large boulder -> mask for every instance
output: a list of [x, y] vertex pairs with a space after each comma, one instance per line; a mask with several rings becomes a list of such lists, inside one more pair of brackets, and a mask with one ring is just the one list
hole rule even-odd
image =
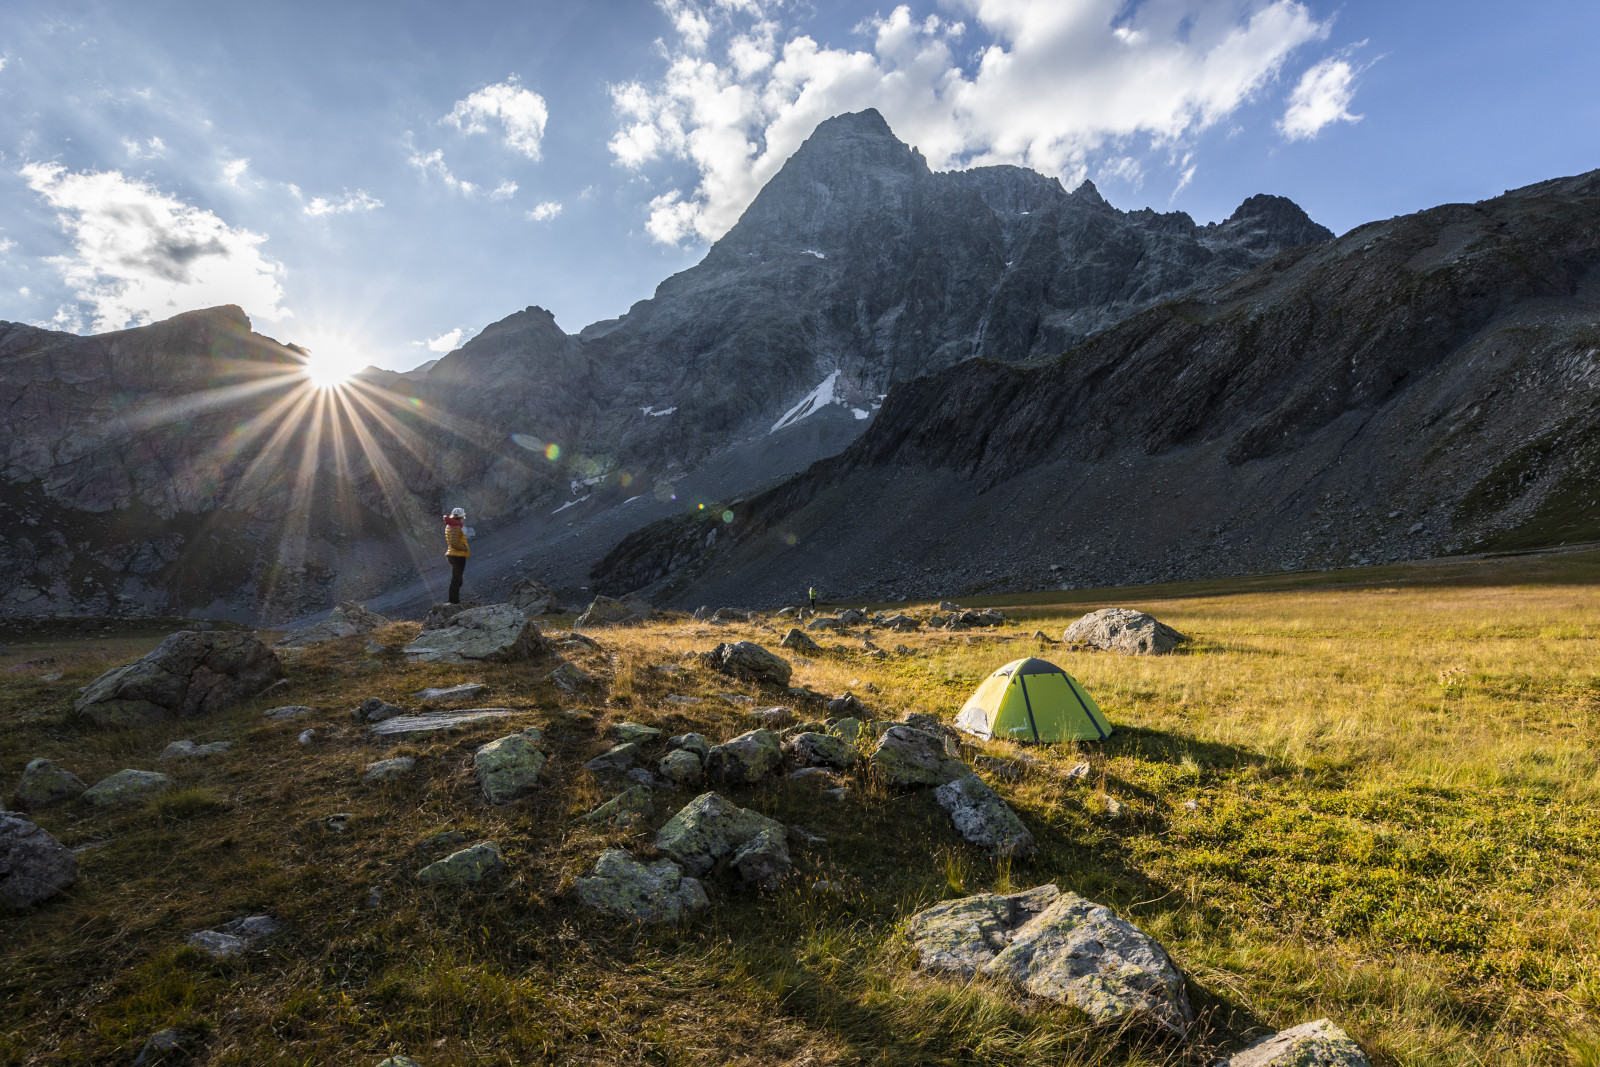
[[141, 802], [168, 790], [175, 784], [171, 778], [164, 774], [133, 769], [123, 769], [103, 779], [84, 792], [83, 798], [93, 805], [104, 807], [124, 805]]
[[0, 904], [9, 909], [24, 909], [48, 899], [76, 883], [79, 861], [71, 850], [63, 846], [50, 834], [17, 813], [0, 811]]
[[681, 787], [696, 785], [701, 781], [703, 774], [703, 765], [699, 756], [694, 752], [684, 748], [678, 748], [668, 753], [658, 764], [658, 771], [662, 777]]
[[492, 841], [485, 841], [454, 853], [419, 870], [415, 878], [424, 885], [440, 887], [461, 887], [475, 885], [489, 878], [505, 874], [506, 866], [499, 845]]
[[1105, 650], [1132, 655], [1166, 654], [1187, 638], [1149, 614], [1125, 608], [1106, 608], [1087, 614], [1072, 624], [1064, 631], [1063, 642], [1085, 644]]
[[530, 577], [519, 580], [514, 586], [506, 602], [529, 616], [557, 610], [557, 602], [554, 594], [545, 583], [536, 578]]
[[673, 859], [692, 875], [703, 876], [712, 870], [721, 858], [731, 855], [769, 830], [782, 838], [786, 833], [781, 823], [748, 809], [741, 808], [712, 791], [691, 800], [660, 828], [655, 838], [655, 847]]
[[86, 687], [73, 705], [78, 719], [99, 726], [129, 726], [213, 713], [256, 694], [284, 672], [278, 657], [252, 633], [211, 631], [180, 631], [169, 635], [151, 652], [132, 663], [108, 671]]
[[446, 629], [451, 626], [455, 617], [463, 612], [484, 606], [480, 602], [472, 601], [455, 603], [438, 603], [431, 606], [423, 621], [422, 632]]
[[1033, 855], [1036, 845], [1031, 834], [1005, 800], [974, 774], [968, 774], [935, 789], [935, 797], [940, 806], [950, 813], [954, 825], [966, 840], [984, 847], [996, 858], [1018, 858]]
[[486, 661], [503, 662], [527, 660], [544, 651], [547, 644], [535, 624], [519, 610], [506, 604], [493, 604], [461, 611], [449, 620], [449, 625], [435, 630], [425, 630], [403, 650], [411, 662], [451, 662]]
[[51, 760], [41, 758], [30, 761], [25, 768], [15, 792], [15, 801], [23, 811], [34, 812], [77, 798], [85, 792], [86, 786], [81, 780]]
[[591, 877], [577, 879], [575, 885], [580, 901], [590, 907], [608, 914], [633, 921], [677, 924], [710, 905], [703, 887], [695, 878], [683, 876], [681, 868], [670, 860], [663, 860], [647, 866], [638, 862], [627, 851], [609, 848], [600, 854]]
[[477, 779], [487, 799], [493, 804], [506, 804], [537, 785], [546, 757], [526, 734], [516, 733], [484, 744], [475, 751], [473, 764]]
[[822, 647], [798, 628], [791, 627], [780, 642], [780, 647], [799, 653], [815, 654], [822, 652]]
[[1327, 1019], [1319, 1019], [1263, 1038], [1225, 1061], [1220, 1067], [1370, 1067], [1370, 1062], [1356, 1043], [1342, 1030]]
[[891, 785], [904, 786], [919, 785], [940, 786], [971, 773], [971, 768], [957, 758], [951, 750], [956, 748], [954, 742], [908, 725], [894, 725], [884, 731], [871, 758], [872, 767]]
[[655, 618], [655, 609], [634, 594], [620, 600], [604, 596], [596, 596], [585, 611], [574, 623], [574, 628], [578, 629], [609, 625], [628, 624]]
[[760, 889], [776, 889], [795, 872], [787, 847], [786, 833], [782, 830], [765, 829], [736, 849], [729, 864], [738, 873], [742, 884]]
[[793, 670], [786, 661], [753, 642], [740, 641], [732, 643], [723, 643], [702, 656], [710, 667], [723, 673], [743, 679], [781, 688], [788, 686]]
[[301, 647], [345, 637], [367, 633], [389, 624], [390, 620], [383, 616], [370, 611], [362, 604], [351, 602], [341, 602], [335, 606], [326, 618], [314, 624], [291, 632], [277, 643], [282, 647]]
[[777, 771], [782, 764], [782, 747], [778, 735], [764, 728], [750, 731], [710, 749], [705, 760], [705, 774], [711, 782], [721, 784], [752, 784]]
[[1077, 1007], [1099, 1025], [1118, 1026], [1135, 1021], [1148, 1022], [1182, 1036], [1193, 1021], [1182, 976], [1158, 942], [1104, 907], [1053, 886], [1042, 886], [1021, 895], [984, 894], [936, 905], [912, 917], [909, 928], [921, 967], [969, 978], [975, 973], [1010, 981], [1028, 994]]
[[795, 762], [802, 766], [824, 766], [844, 769], [852, 767], [856, 760], [856, 751], [852, 744], [840, 737], [816, 732], [802, 732], [788, 738], [785, 746]]

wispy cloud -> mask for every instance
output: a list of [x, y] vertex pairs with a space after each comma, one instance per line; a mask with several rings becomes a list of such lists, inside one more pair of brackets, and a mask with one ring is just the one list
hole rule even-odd
[[5, 238], [0, 238], [0, 254], [7, 252], [16, 247], [16, 243], [13, 239]]
[[312, 217], [370, 211], [384, 206], [382, 201], [361, 190], [352, 193], [347, 191], [340, 197], [332, 199], [317, 197], [310, 200], [304, 207], [305, 214]]
[[500, 183], [489, 195], [491, 199], [509, 199], [516, 193], [519, 187], [516, 182], [509, 180], [505, 180]]
[[238, 187], [249, 166], [249, 158], [239, 158], [226, 161], [222, 167], [222, 178], [230, 186]]
[[[57, 213], [57, 221], [73, 242], [73, 253], [51, 259], [101, 332], [137, 325], [193, 308], [235, 303], [251, 314], [276, 321], [292, 314], [282, 306], [284, 268], [260, 252], [266, 236], [230, 226], [212, 212], [189, 204], [147, 183], [127, 178], [118, 171], [73, 173], [57, 163], [32, 163], [19, 171], [30, 187]], [[55, 321], [79, 329], [83, 316], [77, 309], [63, 308]]]
[[158, 136], [153, 136], [146, 141], [142, 143], [137, 140], [124, 138], [122, 144], [130, 159], [136, 160], [160, 157], [165, 153], [166, 147], [163, 140]]
[[474, 183], [456, 178], [445, 163], [442, 150], [436, 149], [428, 153], [412, 152], [409, 157], [409, 163], [423, 173], [425, 177], [430, 176], [439, 179], [446, 187], [466, 195], [471, 195], [477, 188]]
[[538, 204], [526, 213], [526, 217], [530, 220], [540, 222], [552, 219], [560, 215], [564, 207], [559, 201], [545, 201]]
[[442, 120], [469, 134], [488, 132], [488, 120], [496, 120], [502, 128], [504, 145], [534, 161], [540, 160], [542, 139], [548, 117], [547, 104], [542, 96], [520, 86], [516, 76], [511, 76], [504, 82], [485, 87], [456, 102], [451, 112]]
[[1363, 41], [1319, 62], [1306, 70], [1290, 96], [1288, 106], [1278, 125], [1280, 132], [1290, 141], [1312, 139], [1323, 129], [1336, 122], [1356, 123], [1364, 117], [1351, 112], [1357, 77], [1366, 67], [1356, 67], [1349, 58], [1352, 51], [1364, 45]]

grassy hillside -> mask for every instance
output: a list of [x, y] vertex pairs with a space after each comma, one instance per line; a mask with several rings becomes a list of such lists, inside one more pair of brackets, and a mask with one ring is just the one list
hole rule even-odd
[[[27, 914], [0, 916], [0, 1064], [128, 1063], [151, 1032], [174, 1025], [207, 1030], [204, 1064], [362, 1064], [401, 1051], [426, 1064], [1205, 1064], [1261, 1032], [1328, 1015], [1386, 1065], [1600, 1065], [1600, 558], [1581, 553], [1318, 577], [1317, 588], [1283, 579], [1029, 597], [997, 634], [874, 634], [889, 659], [863, 658], [859, 639], [825, 638], [826, 654], [795, 660], [795, 684], [860, 696], [879, 719], [928, 710], [950, 718], [983, 675], [1014, 657], [1041, 653], [1083, 680], [1119, 729], [1106, 744], [1028, 751], [1038, 762], [1019, 783], [995, 782], [1039, 840], [1036, 859], [998, 867], [959, 838], [929, 792], [891, 792], [858, 771], [841, 801], [810, 779], [723, 790], [730, 798], [827, 838], [793, 852], [802, 874], [783, 892], [755, 897], [713, 878], [711, 910], [684, 930], [632, 927], [580, 909], [570, 886], [610, 844], [650, 856], [653, 831], [695, 793], [658, 791], [654, 816], [633, 830], [601, 830], [578, 818], [620, 788], [581, 768], [625, 718], [722, 740], [753, 726], [724, 694], [772, 697], [693, 666], [682, 654], [743, 636], [774, 648], [783, 628], [671, 621], [596, 634], [603, 649], [571, 656], [601, 684], [570, 697], [542, 679], [555, 662], [472, 668], [406, 664], [391, 650], [372, 667], [357, 637], [294, 658], [288, 687], [216, 718], [148, 730], [94, 733], [65, 723], [73, 688], [154, 643], [157, 635], [16, 634], [0, 668], [0, 779], [8, 793], [29, 758], [51, 756], [89, 783], [122, 767], [168, 770], [182, 787], [144, 807], [107, 815], [77, 803], [39, 813], [37, 822], [83, 854], [79, 885]], [[1049, 881], [1107, 903], [1163, 942], [1186, 971], [1201, 1024], [1188, 1046], [1140, 1033], [1098, 1034], [1070, 1009], [1037, 1004], [983, 981], [966, 986], [916, 973], [897, 924], [916, 908], [962, 893]], [[517, 718], [398, 745], [375, 743], [348, 715], [368, 695], [414, 707], [413, 689], [473, 679], [493, 687], [487, 703], [523, 709]], [[1194, 638], [1179, 655], [1143, 659], [1038, 647], [1030, 636], [1110, 603], [1145, 608]], [[544, 727], [553, 757], [545, 789], [503, 809], [485, 804], [468, 765], [475, 746], [526, 724]], [[437, 893], [414, 883], [442, 829], [501, 843], [512, 874], [488, 889]], [[190, 932], [265, 910], [289, 927], [239, 960], [217, 963], [182, 944]], [[401, 785], [363, 785], [364, 764], [398, 753], [417, 756], [417, 774]], [[176, 738], [236, 741], [223, 756], [158, 765], [154, 756]], [[260, 710], [284, 702], [313, 705], [310, 720], [265, 724]], [[398, 623], [377, 637], [394, 650], [417, 626]], [[315, 825], [335, 811], [355, 816], [342, 834]], [[1082, 759], [1093, 767], [1086, 781], [1063, 774]]]

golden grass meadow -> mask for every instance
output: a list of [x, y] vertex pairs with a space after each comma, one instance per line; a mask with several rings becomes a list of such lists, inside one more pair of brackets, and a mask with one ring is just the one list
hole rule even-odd
[[[755, 896], [712, 879], [712, 908], [681, 930], [630, 925], [582, 909], [571, 888], [605, 846], [651, 855], [654, 830], [697, 791], [658, 791], [653, 816], [631, 829], [600, 828], [579, 818], [619, 789], [581, 766], [610, 744], [609, 726], [626, 719], [723, 741], [755, 725], [726, 694], [777, 704], [772, 694], [709, 672], [684, 655], [743, 637], [775, 650], [786, 620], [716, 626], [679, 617], [592, 633], [600, 650], [562, 653], [597, 679], [573, 695], [546, 681], [554, 659], [473, 667], [406, 663], [397, 651], [420, 624], [396, 623], [374, 635], [386, 651], [369, 656], [365, 637], [342, 639], [287, 658], [289, 685], [213, 717], [133, 730], [91, 730], [68, 717], [75, 687], [153, 647], [165, 631], [136, 624], [11, 626], [0, 668], [0, 768], [7, 796], [28, 759], [49, 756], [89, 783], [123, 767], [165, 770], [180, 787], [140, 807], [104, 813], [76, 801], [33, 817], [81, 857], [79, 884], [32, 910], [0, 917], [0, 1064], [129, 1064], [153, 1031], [184, 1026], [206, 1034], [195, 1062], [216, 1065], [369, 1063], [402, 1052], [426, 1066], [517, 1064], [1023, 1064], [1208, 1065], [1263, 1033], [1327, 1015], [1357, 1039], [1376, 1065], [1600, 1065], [1600, 554], [1593, 551], [1155, 587], [986, 598], [1013, 620], [999, 631], [875, 633], [888, 659], [863, 657], [860, 637], [819, 636], [824, 653], [790, 659], [798, 686], [860, 697], [877, 720], [919, 710], [950, 719], [984, 675], [1029, 653], [1060, 663], [1093, 693], [1118, 729], [1106, 743], [1035, 749], [1020, 781], [993, 781], [1038, 839], [1037, 857], [999, 866], [959, 837], [928, 791], [892, 792], [861, 769], [841, 775], [850, 792], [835, 800], [812, 777], [725, 790], [730, 798], [826, 839], [793, 851], [800, 874], [782, 891]], [[1102, 902], [1162, 941], [1185, 972], [1200, 1024], [1185, 1044], [1142, 1032], [1100, 1033], [1075, 1012], [982, 980], [962, 984], [915, 971], [901, 924], [915, 909], [963, 893], [1053, 882]], [[486, 703], [519, 709], [513, 718], [387, 745], [352, 720], [352, 707], [372, 695], [412, 708], [415, 689], [466, 681], [488, 683]], [[1173, 656], [1131, 657], [1038, 644], [1089, 609], [1137, 606], [1192, 638]], [[477, 745], [528, 724], [543, 727], [551, 756], [544, 788], [503, 808], [485, 803], [469, 768]], [[494, 885], [439, 893], [413, 880], [443, 829], [501, 844], [511, 873]], [[279, 917], [287, 931], [221, 963], [183, 945], [188, 933], [257, 911]], [[366, 763], [402, 753], [417, 758], [416, 774], [399, 784], [364, 784]], [[166, 743], [233, 740], [222, 756], [156, 763]], [[308, 719], [270, 723], [260, 712], [281, 703], [313, 706]], [[1013, 757], [1024, 750], [996, 742], [963, 748]], [[336, 811], [353, 816], [343, 833], [318, 822]]]

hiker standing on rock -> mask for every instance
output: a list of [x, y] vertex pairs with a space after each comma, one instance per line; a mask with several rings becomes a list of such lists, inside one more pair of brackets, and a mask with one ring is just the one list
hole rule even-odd
[[817, 593], [815, 587], [813, 586], [809, 588], [810, 608], [814, 615], [817, 609]]
[[447, 602], [458, 605], [465, 564], [470, 555], [465, 526], [465, 510], [457, 507], [448, 515], [443, 517], [447, 549], [446, 556], [450, 563], [452, 573]]

